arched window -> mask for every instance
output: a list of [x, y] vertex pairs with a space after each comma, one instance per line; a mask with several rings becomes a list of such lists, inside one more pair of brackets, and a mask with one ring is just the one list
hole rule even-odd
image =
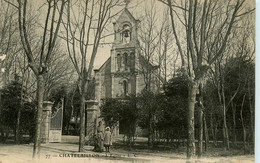
[[125, 97], [128, 93], [128, 84], [126, 80], [124, 80], [123, 83], [123, 94]]
[[124, 53], [124, 60], [125, 70], [127, 70], [128, 60], [128, 54], [126, 53]]
[[123, 26], [122, 37], [122, 42], [125, 43], [129, 43], [131, 39], [131, 33], [130, 26], [126, 24], [126, 25]]
[[134, 71], [135, 69], [135, 55], [136, 54], [132, 53], [130, 55], [130, 67], [131, 71]]
[[121, 67], [121, 58], [120, 54], [117, 54], [117, 65], [119, 71]]

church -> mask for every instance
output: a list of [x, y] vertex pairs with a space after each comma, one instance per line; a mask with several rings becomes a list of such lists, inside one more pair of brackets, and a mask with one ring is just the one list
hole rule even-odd
[[125, 9], [119, 17], [115, 23], [113, 23], [114, 27], [114, 42], [110, 51], [111, 55], [102, 66], [98, 69], [94, 70], [95, 74], [95, 99], [99, 102], [105, 98], [122, 98], [130, 94], [136, 95], [142, 91], [145, 87], [149, 87], [149, 91], [150, 90], [154, 92], [159, 91], [157, 78], [156, 73], [158, 67], [147, 61], [145, 57], [141, 53], [140, 44], [138, 40], [138, 29], [140, 21], [135, 19], [129, 11], [128, 9]]
[[[111, 98], [118, 98], [122, 99], [129, 95], [136, 95], [146, 88], [154, 92], [159, 92], [160, 84], [159, 79], [157, 75], [158, 66], [154, 65], [147, 60], [142, 54], [139, 41], [138, 40], [138, 28], [140, 24], [140, 21], [134, 18], [126, 7], [119, 17], [116, 22], [113, 23], [114, 29], [114, 41], [112, 47], [110, 51], [110, 56], [100, 68], [94, 70], [95, 88], [95, 100], [90, 100], [87, 104], [87, 131], [88, 135], [95, 133], [95, 127], [98, 122], [102, 120], [102, 117], [100, 117], [100, 109], [99, 109], [102, 104], [102, 99]], [[117, 128], [114, 134], [119, 135], [119, 128]]]

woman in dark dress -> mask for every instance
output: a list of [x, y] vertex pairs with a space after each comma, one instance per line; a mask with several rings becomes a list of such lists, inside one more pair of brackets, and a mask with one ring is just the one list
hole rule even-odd
[[102, 122], [100, 121], [97, 128], [97, 147], [98, 147], [97, 151], [102, 152], [104, 147], [103, 143], [104, 139], [104, 135], [103, 130]]

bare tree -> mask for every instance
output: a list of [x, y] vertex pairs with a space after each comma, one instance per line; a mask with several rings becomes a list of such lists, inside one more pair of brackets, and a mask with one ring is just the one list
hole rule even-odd
[[[24, 50], [27, 57], [29, 66], [32, 70], [37, 79], [37, 114], [36, 119], [35, 138], [33, 152], [33, 157], [40, 156], [40, 149], [41, 139], [40, 130], [42, 115], [43, 103], [44, 81], [44, 76], [47, 72], [47, 68], [49, 65], [49, 60], [52, 55], [53, 49], [54, 49], [61, 22], [63, 11], [65, 5], [65, 1], [61, 0], [47, 1], [47, 6], [46, 17], [42, 36], [43, 37], [39, 36], [41, 41], [40, 47], [39, 58], [39, 62], [36, 61], [37, 54], [32, 48], [30, 40], [31, 38], [28, 34], [28, 24], [27, 20], [28, 16], [27, 14], [28, 10], [28, 4], [27, 0], [17, 0], [16, 4], [6, 0], [6, 2], [16, 8], [18, 12], [18, 20], [20, 36], [21, 42]], [[58, 7], [60, 7], [60, 12], [58, 12]], [[55, 15], [58, 13], [58, 16]]]
[[[102, 34], [104, 30], [107, 30], [106, 26], [110, 21], [113, 17], [119, 13], [119, 11], [115, 13], [111, 10], [123, 5], [124, 3], [119, 0], [85, 0], [83, 1], [77, 1], [72, 3], [72, 1], [68, 1], [66, 20], [63, 20], [63, 24], [66, 32], [67, 46], [68, 52], [71, 60], [76, 70], [78, 77], [78, 87], [80, 94], [80, 129], [79, 148], [79, 152], [84, 151], [85, 137], [85, 97], [87, 93], [89, 81], [91, 80], [91, 75], [95, 59], [100, 42], [101, 39], [105, 37]], [[79, 11], [76, 14], [75, 10]], [[79, 50], [76, 49], [79, 47]]]
[[[219, 1], [207, 0], [203, 1], [193, 0], [184, 1], [160, 0], [160, 1], [168, 6], [170, 10], [170, 14], [173, 33], [175, 38], [177, 47], [181, 57], [183, 71], [189, 79], [188, 111], [188, 133], [187, 154], [187, 158], [191, 158], [195, 156], [194, 120], [194, 108], [196, 101], [196, 96], [200, 83], [202, 83], [204, 76], [210, 67], [223, 53], [226, 47], [229, 36], [234, 25], [239, 20], [238, 18], [248, 12], [242, 13], [242, 10], [244, 6], [245, 0], [227, 1]], [[177, 25], [182, 27], [186, 33], [177, 34]], [[211, 49], [210, 53], [207, 53], [206, 47]], [[181, 44], [181, 41], [186, 41], [185, 45]]]
[[152, 75], [152, 74], [156, 68], [153, 64], [156, 54], [156, 49], [159, 42], [159, 36], [157, 31], [156, 26], [158, 22], [158, 18], [157, 13], [155, 1], [152, 1], [150, 4], [145, 7], [145, 15], [141, 23], [140, 31], [139, 35], [141, 54], [140, 59], [139, 59], [141, 63], [139, 67], [139, 71], [142, 75], [144, 80], [146, 90], [151, 91]]
[[53, 56], [50, 58], [48, 71], [46, 74], [44, 82], [45, 86], [44, 95], [45, 100], [47, 100], [51, 98], [50, 95], [53, 91], [54, 90], [60, 88], [65, 85], [69, 86], [70, 85], [75, 82], [76, 78], [75, 80], [76, 73], [75, 75], [75, 70], [65, 49], [62, 49], [62, 44], [61, 40], [57, 40], [57, 43], [55, 49], [54, 47]]
[[[2, 59], [0, 75], [1, 79], [2, 77], [1, 81], [3, 85], [8, 84], [10, 73], [10, 68], [13, 64], [14, 59], [16, 58], [18, 53], [21, 51], [21, 46], [19, 45], [20, 41], [15, 38], [18, 34], [17, 29], [18, 31], [17, 22], [17, 12], [10, 4], [6, 3], [2, 0], [0, 2], [1, 9], [0, 12], [1, 15], [0, 20], [0, 55]], [[15, 140], [18, 144], [19, 142], [19, 133], [20, 119], [19, 112], [20, 108], [19, 107], [16, 127], [15, 134]]]
[[161, 80], [159, 81], [161, 82], [159, 86], [158, 87], [162, 86], [160, 85], [162, 84], [166, 84], [168, 78], [173, 76], [175, 72], [175, 69], [177, 65], [178, 58], [179, 54], [174, 52], [174, 48], [173, 41], [174, 41], [173, 37], [170, 23], [169, 18], [169, 11], [170, 10], [166, 9], [163, 12], [163, 18], [159, 20], [163, 21], [158, 26], [157, 32], [159, 37], [159, 41], [157, 46], [156, 51], [155, 63], [159, 65], [158, 75]]
[[[139, 60], [140, 62], [138, 69], [139, 72], [142, 76], [145, 86], [145, 90], [154, 92], [155, 93], [159, 93], [162, 85], [166, 84], [168, 72], [167, 65], [169, 65], [167, 52], [172, 48], [171, 44], [173, 40], [172, 38], [169, 19], [168, 14], [170, 13], [165, 9], [163, 12], [163, 20], [161, 14], [157, 11], [159, 11], [156, 7], [156, 1], [152, 1], [145, 4], [144, 12], [145, 14], [141, 18], [139, 38], [140, 44], [140, 48], [141, 52]], [[149, 132], [148, 141], [148, 145], [152, 147], [156, 136], [155, 125], [156, 117], [154, 111], [151, 110], [152, 106], [150, 106], [148, 112], [149, 116], [148, 117], [148, 134]], [[153, 86], [157, 86], [157, 90], [153, 88], [156, 88]]]
[[5, 57], [5, 62], [2, 63], [4, 73], [2, 75], [2, 80], [4, 85], [8, 83], [9, 77], [9, 70], [13, 62], [12, 62], [17, 55], [21, 50], [20, 42], [15, 38], [17, 37], [19, 33], [17, 32], [18, 28], [17, 23], [17, 16], [18, 14], [16, 10], [9, 4], [4, 2], [4, 0], [0, 0], [0, 15], [1, 13], [0, 22], [0, 56]]

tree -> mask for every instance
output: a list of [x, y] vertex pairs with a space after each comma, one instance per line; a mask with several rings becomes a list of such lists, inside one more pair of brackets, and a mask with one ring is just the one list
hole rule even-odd
[[133, 95], [130, 95], [123, 99], [107, 99], [103, 100], [103, 103], [101, 107], [101, 116], [104, 118], [106, 125], [110, 126], [113, 129], [117, 124], [119, 121], [122, 130], [121, 131], [123, 134], [127, 136], [127, 143], [131, 149], [133, 145], [135, 140], [136, 132], [136, 128], [138, 121], [140, 118], [140, 109], [137, 105], [138, 98]]
[[[28, 93], [27, 93], [25, 88], [22, 84], [21, 77], [16, 74], [15, 75], [14, 80], [9, 84], [5, 85], [1, 90], [2, 94], [1, 93], [2, 104], [0, 112], [1, 117], [1, 126], [0, 126], [2, 134], [2, 136], [4, 131], [6, 134], [6, 139], [10, 130], [13, 130], [15, 135], [15, 141], [19, 140], [20, 142], [20, 132], [28, 132], [28, 130], [32, 129], [31, 126], [34, 126], [34, 121], [26, 121], [25, 118], [25, 113], [28, 115], [34, 116], [31, 108], [33, 108], [33, 103], [29, 101], [28, 97]], [[32, 136], [31, 133], [30, 136]]]
[[[254, 64], [251, 60], [247, 58], [247, 56], [242, 53], [243, 55], [239, 57], [229, 59], [225, 66], [225, 95], [228, 100], [231, 96], [233, 106], [230, 108], [234, 109], [232, 113], [233, 115], [234, 128], [235, 130], [232, 134], [236, 135], [233, 133], [236, 132], [237, 125], [241, 125], [243, 136], [243, 141], [244, 151], [245, 155], [249, 150], [250, 149], [246, 142], [250, 141], [254, 143], [253, 136], [254, 132], [252, 129], [254, 124], [252, 124], [252, 119], [254, 119], [254, 117], [252, 117], [251, 112], [255, 110], [254, 109], [252, 110], [251, 105], [250, 101], [253, 95], [250, 89], [254, 89], [254, 87], [249, 88], [248, 90], [248, 85], [252, 85], [254, 82]], [[240, 123], [237, 118], [236, 120], [236, 115], [239, 115]], [[238, 94], [233, 98], [234, 91]], [[231, 115], [231, 113], [227, 111], [227, 115]], [[239, 91], [235, 88], [239, 86]]]
[[139, 29], [140, 31], [138, 35], [139, 36], [140, 46], [141, 55], [139, 59], [141, 63], [138, 68], [140, 73], [143, 77], [145, 85], [145, 89], [149, 91], [151, 90], [152, 85], [154, 81], [154, 77], [158, 79], [156, 84], [158, 88], [157, 92], [159, 94], [161, 85], [166, 83], [169, 74], [174, 72], [169, 72], [170, 63], [174, 64], [177, 60], [173, 60], [175, 53], [168, 53], [173, 48], [172, 44], [173, 40], [172, 33], [170, 29], [169, 18], [168, 16], [169, 12], [166, 8], [162, 11], [163, 17], [159, 11], [156, 7], [157, 3], [153, 0], [153, 1], [145, 3], [144, 14], [145, 15], [140, 18], [141, 20]]
[[144, 129], [148, 129], [148, 146], [152, 147], [154, 146], [155, 136], [156, 122], [155, 122], [157, 117], [156, 113], [159, 100], [158, 102], [154, 93], [145, 89], [138, 95], [138, 106], [140, 106], [140, 113], [139, 126]]
[[49, 66], [48, 71], [45, 76], [44, 83], [45, 90], [44, 91], [44, 96], [45, 100], [49, 100], [51, 97], [52, 92], [57, 90], [60, 89], [66, 85], [67, 88], [72, 85], [73, 85], [76, 79], [75, 78], [75, 69], [73, 69], [73, 66], [67, 53], [66, 54], [66, 50], [62, 49], [62, 43], [60, 39], [58, 39], [55, 47], [53, 51], [53, 55], [50, 57], [49, 62]]
[[[233, 136], [233, 142], [236, 146], [236, 132], [237, 124], [236, 120], [238, 116], [237, 111], [237, 106], [240, 106], [241, 104], [236, 102], [240, 97], [241, 92], [244, 92], [245, 83], [244, 79], [246, 74], [242, 74], [247, 71], [244, 68], [246, 64], [242, 63], [244, 59], [249, 61], [253, 58], [254, 52], [254, 46], [250, 45], [255, 41], [250, 39], [254, 36], [253, 23], [248, 23], [252, 21], [249, 17], [254, 16], [251, 14], [240, 18], [240, 23], [235, 26], [232, 31], [231, 38], [227, 43], [228, 46], [223, 54], [220, 58], [216, 60], [215, 64], [213, 64], [211, 71], [213, 78], [213, 82], [218, 91], [218, 99], [222, 108], [223, 118], [223, 140], [225, 148], [229, 149], [229, 141], [230, 137], [228, 134], [228, 115], [230, 110], [232, 110], [233, 126], [233, 132], [229, 135]], [[248, 71], [247, 74], [248, 74], [252, 71]], [[249, 79], [248, 77], [245, 78]]]
[[1, 71], [8, 72], [4, 74], [3, 75], [3, 84], [8, 84], [7, 82], [6, 75], [8, 75], [9, 66], [13, 63], [11, 62], [6, 63], [6, 61], [10, 60], [14, 61], [13, 60], [17, 54], [17, 53], [21, 51], [21, 47], [19, 44], [19, 40], [15, 39], [18, 35], [18, 31], [17, 33], [18, 28], [17, 23], [17, 14], [16, 10], [12, 8], [13, 7], [9, 4], [4, 2], [4, 0], [1, 0], [0, 3], [0, 15], [1, 13], [0, 22], [0, 56], [4, 57], [6, 58]]
[[[184, 74], [179, 70], [178, 70], [173, 78], [170, 79], [165, 86], [165, 94], [167, 101], [167, 105], [164, 110], [165, 114], [165, 119], [167, 123], [166, 127], [170, 128], [171, 128], [172, 133], [176, 133], [176, 136], [171, 139], [179, 139], [179, 140], [187, 137], [187, 132], [186, 134], [187, 127], [187, 123], [184, 122], [187, 118], [186, 110], [187, 106], [188, 96], [188, 80]], [[177, 134], [176, 131], [180, 131]], [[167, 128], [166, 129], [167, 132]]]
[[108, 126], [112, 129], [111, 130], [112, 132], [115, 126], [116, 126], [120, 119], [120, 110], [122, 106], [122, 104], [119, 100], [115, 99], [104, 99], [102, 102], [103, 105], [101, 107], [101, 116], [103, 117], [106, 124]]
[[[46, 19], [45, 19], [43, 32], [41, 36], [38, 35], [41, 41], [39, 54], [38, 59], [40, 60], [36, 61], [37, 52], [33, 51], [31, 43], [31, 38], [28, 34], [28, 22], [27, 18], [28, 6], [27, 0], [17, 0], [17, 4], [7, 1], [6, 2], [10, 4], [17, 9], [18, 13], [18, 21], [20, 37], [23, 48], [27, 57], [29, 66], [32, 70], [37, 79], [37, 111], [35, 133], [35, 138], [33, 152], [33, 157], [40, 156], [40, 146], [41, 142], [40, 135], [41, 117], [42, 117], [43, 102], [44, 96], [43, 98], [44, 86], [44, 76], [47, 72], [47, 69], [49, 65], [49, 60], [53, 53], [52, 54], [55, 45], [59, 30], [62, 17], [63, 11], [65, 4], [65, 0], [57, 1], [47, 1], [47, 7], [44, 9], [47, 9], [46, 14]], [[58, 12], [58, 7], [60, 7], [60, 12]], [[58, 16], [55, 15], [58, 13]]]
[[[2, 101], [1, 113], [1, 117], [4, 117], [0, 120], [2, 120], [1, 125], [2, 125], [1, 128], [4, 126], [6, 126], [10, 129], [14, 131], [16, 137], [16, 135], [18, 135], [16, 128], [18, 127], [16, 121], [17, 123], [17, 118], [20, 106], [21, 91], [22, 92], [24, 91], [22, 87], [21, 81], [19, 81], [18, 77], [16, 74], [15, 80], [9, 85], [5, 86], [1, 92], [2, 92], [2, 98], [1, 98], [3, 102]], [[15, 119], [15, 121], [12, 120]], [[9, 101], [14, 101], [12, 102]]]
[[[144, 13], [146, 14], [141, 18], [140, 27], [140, 33], [138, 34], [140, 42], [140, 51], [141, 53], [138, 60], [141, 64], [138, 64], [138, 71], [142, 77], [145, 85], [144, 91], [140, 95], [145, 112], [148, 116], [143, 116], [144, 119], [148, 118], [146, 122], [147, 126], [144, 124], [143, 128], [148, 129], [148, 145], [152, 147], [154, 143], [156, 131], [155, 130], [155, 121], [157, 118], [155, 114], [155, 108], [152, 103], [156, 96], [154, 93], [160, 93], [162, 84], [166, 84], [168, 75], [167, 68], [168, 62], [166, 61], [167, 53], [171, 48], [170, 44], [173, 42], [170, 32], [168, 16], [166, 9], [163, 13], [163, 18], [161, 21], [161, 15], [157, 14], [159, 10], [156, 7], [156, 1], [152, 1], [145, 4]], [[157, 89], [153, 88], [157, 87]]]
[[[85, 137], [85, 96], [87, 93], [89, 82], [91, 79], [91, 75], [93, 68], [94, 61], [100, 44], [100, 40], [105, 37], [102, 35], [104, 30], [107, 30], [106, 26], [111, 19], [120, 12], [113, 13], [112, 9], [115, 9], [120, 6], [124, 4], [119, 0], [113, 1], [115, 0], [106, 0], [78, 1], [75, 3], [69, 0], [67, 7], [67, 13], [66, 21], [64, 18], [63, 23], [66, 34], [65, 38], [67, 43], [67, 49], [71, 60], [76, 70], [78, 77], [78, 87], [80, 95], [80, 127], [79, 150], [80, 152], [84, 151]], [[80, 12], [75, 15], [75, 9]], [[79, 50], [80, 51], [76, 50], [78, 44], [79, 46]]]
[[156, 54], [155, 55], [157, 44], [158, 46], [159, 40], [158, 33], [155, 27], [158, 21], [157, 13], [155, 5], [155, 1], [151, 1], [151, 6], [149, 6], [150, 4], [145, 7], [145, 14], [144, 18], [141, 22], [140, 32], [139, 34], [141, 54], [140, 58], [140, 62], [139, 71], [143, 77], [145, 85], [145, 89], [148, 91], [151, 91], [152, 78], [152, 74], [156, 68], [152, 63]]
[[[187, 158], [191, 158], [195, 156], [194, 120], [194, 108], [196, 101], [196, 96], [199, 86], [202, 82], [204, 76], [210, 67], [223, 53], [226, 47], [232, 29], [237, 22], [239, 17], [245, 14], [241, 9], [244, 6], [245, 0], [227, 1], [214, 1], [210, 0], [200, 1], [194, 0], [174, 2], [170, 0], [159, 0], [170, 8], [170, 14], [172, 29], [181, 58], [182, 67], [189, 80], [188, 112], [188, 135], [187, 154]], [[177, 34], [177, 25], [183, 27], [185, 33]], [[211, 49], [210, 53], [207, 52], [207, 48]], [[185, 41], [185, 45], [181, 44], [181, 41]], [[178, 23], [176, 23], [176, 18], [177, 16]]]

